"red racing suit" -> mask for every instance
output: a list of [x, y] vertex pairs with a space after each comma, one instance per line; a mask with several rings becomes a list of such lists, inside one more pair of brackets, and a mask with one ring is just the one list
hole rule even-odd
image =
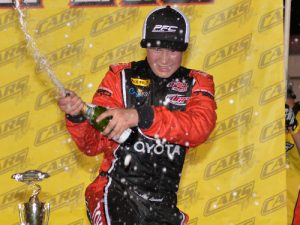
[[[104, 157], [100, 170], [100, 174], [93, 183], [89, 185], [86, 191], [86, 201], [91, 223], [102, 225], [106, 224], [167, 225], [187, 224], [188, 217], [176, 207], [177, 199], [176, 194], [179, 185], [180, 177], [186, 151], [190, 147], [194, 147], [204, 142], [209, 136], [215, 126], [216, 118], [216, 105], [214, 99], [214, 85], [212, 76], [202, 72], [181, 67], [170, 77], [165, 79], [157, 77], [152, 71], [146, 60], [143, 61], [112, 65], [94, 95], [92, 103], [109, 108], [126, 108], [133, 107], [137, 109], [139, 117], [138, 127], [133, 128], [134, 132], [125, 143], [119, 144], [105, 137], [80, 116], [68, 117], [66, 121], [67, 128], [78, 147], [85, 154], [91, 156], [103, 153]], [[132, 157], [129, 166], [124, 165], [124, 159], [129, 153]]]

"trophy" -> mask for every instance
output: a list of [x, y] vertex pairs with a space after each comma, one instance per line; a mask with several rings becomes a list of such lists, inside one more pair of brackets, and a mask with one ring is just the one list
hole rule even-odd
[[21, 225], [47, 225], [49, 220], [50, 212], [50, 204], [48, 203], [39, 202], [38, 195], [41, 189], [41, 186], [35, 183], [49, 177], [49, 174], [36, 170], [30, 170], [22, 173], [13, 174], [11, 178], [25, 183], [31, 186], [33, 190], [28, 202], [24, 203], [20, 203], [18, 206], [19, 210], [19, 214]]

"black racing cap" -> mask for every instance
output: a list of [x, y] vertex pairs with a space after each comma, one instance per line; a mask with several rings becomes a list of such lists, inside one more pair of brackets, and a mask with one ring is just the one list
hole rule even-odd
[[142, 39], [140, 44], [142, 48], [157, 47], [163, 48], [167, 48], [178, 51], [185, 51], [188, 46], [190, 30], [189, 22], [185, 15], [181, 11], [176, 8], [173, 8], [169, 6], [157, 8], [149, 13], [145, 20], [143, 30]]

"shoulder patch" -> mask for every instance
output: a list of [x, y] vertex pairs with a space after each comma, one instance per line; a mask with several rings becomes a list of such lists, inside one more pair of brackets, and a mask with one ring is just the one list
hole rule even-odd
[[205, 72], [198, 70], [191, 70], [190, 72], [190, 76], [203, 76], [204, 77], [212, 80], [213, 78], [213, 76]]
[[110, 71], [114, 72], [112, 73], [117, 73], [123, 70], [124, 69], [132, 68], [131, 67], [131, 63], [120, 63], [116, 64], [113, 64], [109, 66]]
[[192, 92], [196, 95], [199, 95], [202, 94], [200, 95], [208, 97], [214, 100], [215, 97], [213, 93], [208, 90], [202, 89], [197, 89]]

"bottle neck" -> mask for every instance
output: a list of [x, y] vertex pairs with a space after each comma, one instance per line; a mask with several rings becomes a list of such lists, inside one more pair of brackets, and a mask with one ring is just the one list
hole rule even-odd
[[97, 106], [89, 103], [84, 103], [84, 105], [82, 109], [81, 110], [82, 115], [88, 119], [91, 119], [92, 118], [94, 113], [94, 110], [96, 107]]

